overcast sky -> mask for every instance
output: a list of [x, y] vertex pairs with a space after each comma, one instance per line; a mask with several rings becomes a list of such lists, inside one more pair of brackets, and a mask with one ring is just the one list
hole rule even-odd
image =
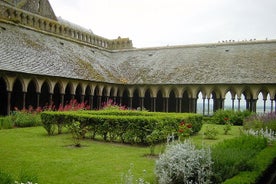
[[272, 39], [276, 39], [276, 0], [49, 0], [56, 15], [81, 26], [90, 29], [96, 34], [113, 40], [119, 36], [124, 37], [129, 37], [133, 42], [134, 47], [145, 47], [192, 44], [197, 43], [214, 43], [224, 40], [246, 40], [255, 39], [259, 40]]

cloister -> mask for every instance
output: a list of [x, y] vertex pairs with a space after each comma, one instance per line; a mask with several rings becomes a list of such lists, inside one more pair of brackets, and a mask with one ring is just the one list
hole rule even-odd
[[266, 40], [242, 42], [235, 42], [231, 40], [223, 43], [216, 43], [150, 48], [133, 48], [132, 41], [127, 38], [121, 38], [110, 40], [94, 34], [82, 28], [56, 18], [48, 1], [43, 2], [45, 6], [39, 12], [34, 8], [35, 2], [31, 1], [21, 2], [27, 5], [18, 7], [8, 1], [0, 1], [0, 115], [8, 115], [16, 108], [21, 109], [31, 107], [36, 108], [51, 105], [57, 108], [68, 103], [73, 99], [80, 103], [86, 103], [92, 109], [100, 109], [103, 103], [111, 99], [116, 103], [131, 109], [145, 109], [150, 111], [171, 112], [186, 112], [201, 113], [205, 115], [211, 115], [215, 110], [227, 108], [238, 110], [246, 109], [255, 112], [257, 111], [257, 103], [261, 103], [262, 112], [271, 112], [276, 110], [276, 40]]
[[[0, 78], [1, 95], [0, 106], [2, 115], [8, 114], [16, 108], [21, 109], [31, 106], [34, 108], [47, 106], [51, 104], [57, 108], [61, 105], [64, 105], [74, 99], [79, 103], [84, 103], [90, 106], [91, 109], [97, 109], [101, 108], [102, 104], [110, 99], [116, 103], [131, 109], [144, 108], [149, 111], [172, 112], [197, 112], [197, 103], [203, 103], [203, 114], [208, 115], [212, 112], [218, 109], [224, 109], [224, 101], [228, 92], [231, 94], [232, 110], [240, 110], [240, 103], [242, 95], [244, 95], [246, 104], [246, 109], [256, 112], [256, 104], [260, 93], [262, 94], [264, 103], [263, 108], [263, 112], [269, 112], [275, 110], [276, 106], [275, 99], [275, 92], [272, 85], [243, 85], [239, 84], [233, 85], [160, 85], [125, 85], [102, 83], [96, 83], [84, 81], [61, 79], [51, 77], [35, 76], [30, 76], [17, 74], [13, 75], [2, 74]], [[199, 102], [199, 93], [202, 93], [202, 102]], [[270, 103], [270, 109], [266, 109], [266, 102]], [[212, 106], [209, 101], [213, 101]], [[269, 100], [266, 96], [270, 96]]]

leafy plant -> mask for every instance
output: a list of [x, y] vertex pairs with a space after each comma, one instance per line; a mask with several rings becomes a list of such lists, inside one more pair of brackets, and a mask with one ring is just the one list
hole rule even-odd
[[67, 125], [68, 130], [71, 132], [73, 138], [74, 144], [77, 147], [81, 147], [81, 145], [80, 141], [83, 137], [83, 131], [85, 131], [83, 127], [82, 129], [80, 122], [76, 122], [78, 121], [74, 122], [71, 124]]
[[204, 134], [205, 138], [210, 139], [216, 139], [217, 138], [218, 130], [217, 131], [216, 127], [214, 127], [206, 126], [206, 128], [204, 132]]
[[163, 184], [186, 183], [184, 184], [193, 183], [206, 183], [204, 184], [210, 183], [210, 178], [212, 174], [212, 169], [211, 171], [212, 165], [211, 154], [210, 149], [206, 149], [204, 148], [200, 149], [196, 149], [194, 145], [192, 144], [190, 140], [186, 140], [182, 143], [174, 144], [169, 146], [165, 152], [160, 157], [156, 162], [155, 173], [157, 177], [159, 184]]
[[231, 130], [232, 126], [232, 124], [230, 123], [228, 118], [223, 119], [225, 120], [225, 123], [223, 128], [225, 136], [226, 135], [227, 135], [230, 130]]

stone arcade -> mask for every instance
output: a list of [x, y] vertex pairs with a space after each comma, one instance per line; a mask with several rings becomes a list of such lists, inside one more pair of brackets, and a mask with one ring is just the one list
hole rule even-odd
[[229, 42], [210, 44], [189, 45], [139, 49], [133, 48], [131, 40], [127, 38], [120, 38], [112, 40], [101, 37], [88, 30], [64, 20], [56, 17], [48, 0], [0, 0], [0, 115], [8, 115], [16, 106], [20, 109], [30, 106], [37, 107], [52, 103], [57, 107], [75, 98], [79, 102], [87, 102], [93, 109], [100, 108], [101, 104], [110, 98], [120, 104], [133, 108], [143, 107], [151, 111], [178, 112], [197, 112], [198, 95], [202, 94], [202, 113], [208, 115], [213, 111], [223, 108], [226, 94], [231, 93], [232, 109], [239, 110], [241, 97], [245, 96], [247, 110], [256, 111], [256, 104], [259, 94], [263, 95], [264, 104], [269, 104], [269, 110], [264, 107], [264, 111], [274, 111], [276, 107], [276, 40], [270, 40], [243, 42]]

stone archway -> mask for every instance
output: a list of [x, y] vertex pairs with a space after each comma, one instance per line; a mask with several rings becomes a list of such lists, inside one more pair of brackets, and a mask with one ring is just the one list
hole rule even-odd
[[7, 86], [5, 80], [2, 78], [0, 78], [0, 116], [8, 115], [8, 97]]

